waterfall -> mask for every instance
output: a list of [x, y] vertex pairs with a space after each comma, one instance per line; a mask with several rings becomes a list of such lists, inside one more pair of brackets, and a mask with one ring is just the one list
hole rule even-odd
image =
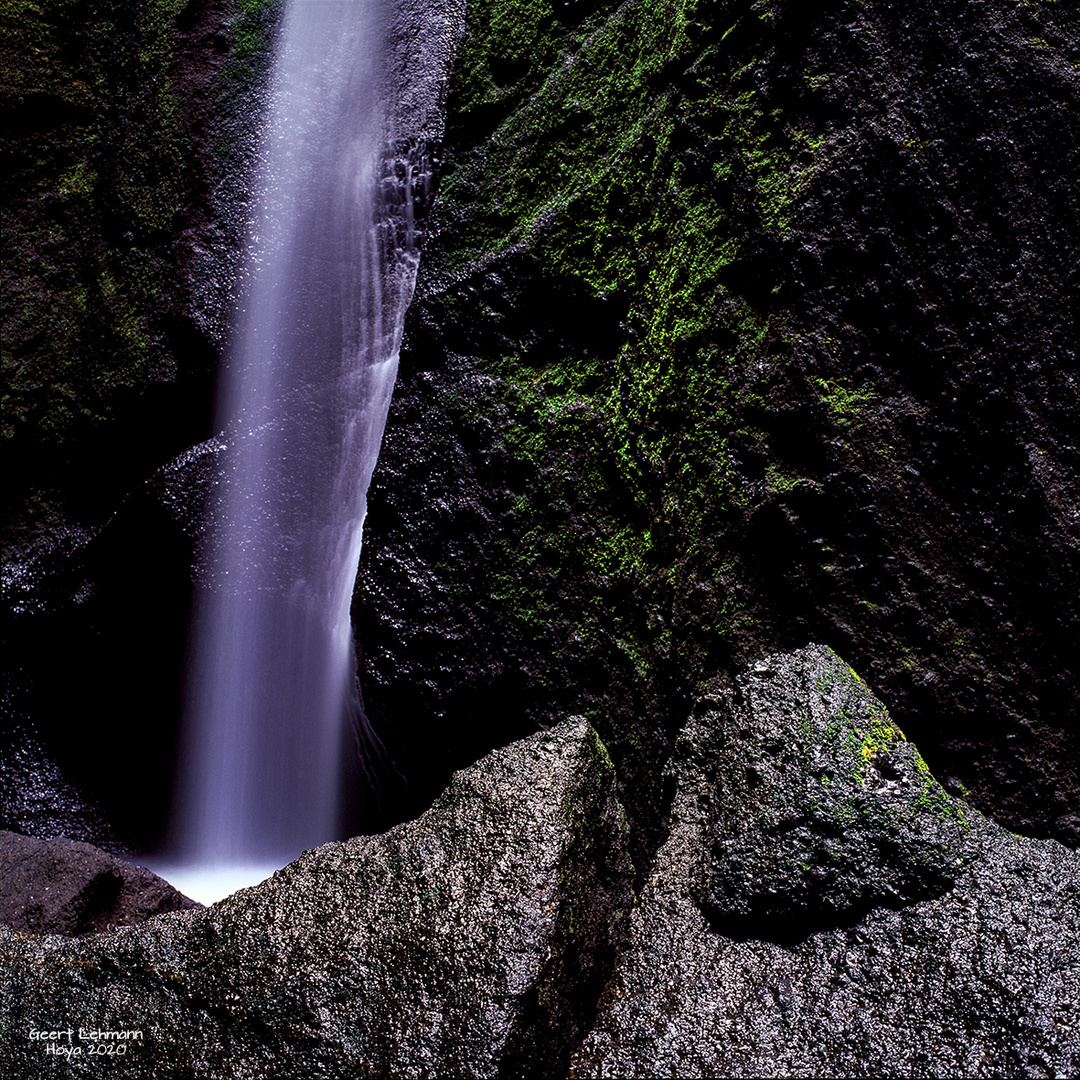
[[412, 218], [412, 196], [423, 182], [407, 158], [393, 162], [393, 110], [385, 109], [381, 60], [388, 15], [381, 0], [290, 0], [282, 26], [259, 165], [259, 203], [248, 243], [241, 304], [219, 398], [219, 427], [226, 441], [225, 471], [215, 495], [211, 570], [199, 597], [193, 627], [191, 680], [175, 827], [175, 854], [188, 866], [280, 865], [305, 848], [337, 837], [343, 755], [355, 741], [349, 723], [367, 724], [357, 706], [350, 603], [359, 558], [368, 486], [380, 446], [397, 367], [404, 313], [411, 297], [418, 258]]

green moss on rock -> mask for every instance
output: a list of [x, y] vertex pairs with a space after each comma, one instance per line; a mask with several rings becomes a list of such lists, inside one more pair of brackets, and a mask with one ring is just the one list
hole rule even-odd
[[945, 892], [958, 876], [967, 820], [962, 807], [949, 797], [864, 683], [829, 649], [813, 646], [792, 655], [768, 657], [739, 678], [731, 696], [701, 704], [676, 750], [675, 761], [715, 759], [707, 802], [713, 811], [693, 896], [725, 933], [768, 937], [797, 936], [831, 920], [853, 918], [874, 905], [897, 906]]
[[[5, 161], [2, 270], [2, 450], [8, 475], [4, 544], [27, 541], [44, 523], [38, 504], [43, 498], [54, 507], [44, 518], [99, 523], [123, 493], [164, 459], [203, 436], [211, 385], [214, 347], [192, 323], [190, 278], [182, 232], [215, 222], [220, 235], [237, 229], [221, 219], [233, 206], [209, 205], [201, 177], [224, 167], [207, 161], [199, 124], [231, 131], [233, 173], [238, 153], [249, 153], [254, 117], [238, 118], [237, 92], [251, 96], [266, 72], [279, 4], [260, 0], [228, 0], [201, 12], [179, 0], [21, 2], [4, 0], [0, 12], [3, 29], [0, 146]], [[219, 20], [216, 56], [201, 39], [192, 46], [187, 37], [198, 19]], [[217, 121], [198, 114], [207, 84], [218, 109]]]
[[[846, 3], [826, 9], [744, 0], [472, 5], [451, 95], [441, 184], [367, 527], [360, 612], [367, 698], [402, 759], [410, 754], [400, 717], [431, 716], [441, 753], [458, 757], [563, 710], [582, 711], [600, 726], [619, 764], [652, 775], [693, 696], [767, 651], [826, 640], [870, 674], [943, 774], [992, 787], [1052, 831], [1069, 830], [1080, 781], [1069, 761], [1076, 716], [1020, 735], [1023, 761], [998, 738], [1048, 685], [1075, 687], [1076, 667], [1066, 654], [1077, 621], [1068, 604], [1080, 575], [1065, 507], [1080, 466], [1071, 437], [1076, 335], [1060, 253], [1079, 244], [1060, 147], [1074, 145], [1068, 107], [1048, 104], [1038, 133], [1020, 119], [1043, 102], [1074, 102], [1078, 84], [1067, 62], [1076, 32], [1051, 4], [1010, 5], [1002, 23], [989, 3], [951, 4], [931, 18], [921, 4]], [[1022, 464], [1027, 444], [1053, 446], [1056, 492]], [[1026, 237], [1035, 245], [1023, 305], [1009, 282]], [[1022, 661], [999, 632], [1004, 609], [1032, 644]], [[1035, 783], [1056, 808], [1018, 806]], [[1032, 507], [1032, 519], [1011, 515], [1007, 505]]]

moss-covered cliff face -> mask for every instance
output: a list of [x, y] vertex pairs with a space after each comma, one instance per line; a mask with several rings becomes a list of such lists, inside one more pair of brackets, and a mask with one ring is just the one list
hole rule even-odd
[[838, 2], [822, 4], [704, 0], [612, 3], [474, 0], [453, 86], [441, 186], [367, 525], [357, 605], [367, 706], [417, 788], [437, 785], [445, 769], [568, 711], [585, 711], [614, 751], [632, 818], [655, 822], [658, 767], [693, 692], [767, 651], [821, 639], [844, 652], [868, 677], [939, 774], [1010, 826], [1075, 842], [1080, 837], [1077, 728], [1080, 552], [1076, 291], [1080, 225], [1080, 19], [1057, 0]]
[[22, 546], [48, 528], [101, 522], [121, 497], [159, 464], [206, 434], [217, 354], [235, 272], [228, 272], [242, 237], [247, 180], [259, 107], [280, 5], [278, 0], [47, 0], [2, 0], [0, 146], [6, 163], [0, 194], [4, 209], [0, 304], [3, 312], [3, 542], [5, 551]]

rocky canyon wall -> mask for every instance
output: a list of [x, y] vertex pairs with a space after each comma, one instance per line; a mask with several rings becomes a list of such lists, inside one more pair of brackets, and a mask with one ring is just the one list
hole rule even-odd
[[693, 697], [765, 651], [822, 640], [845, 652], [887, 701], [945, 783], [1014, 829], [1077, 843], [1080, 547], [1076, 290], [1080, 19], [1059, 2], [873, 0], [804, 5], [776, 0], [561, 3], [475, 0], [456, 66], [438, 199], [370, 510], [356, 606], [367, 706], [408, 774], [436, 789], [448, 768], [567, 709], [588, 714], [613, 749], [632, 819], [656, 822], [658, 768]]

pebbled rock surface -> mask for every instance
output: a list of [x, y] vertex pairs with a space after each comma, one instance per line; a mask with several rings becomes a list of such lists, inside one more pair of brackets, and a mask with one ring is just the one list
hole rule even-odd
[[0, 758], [0, 827], [41, 838], [76, 836], [106, 849], [120, 850], [122, 846], [100, 807], [88, 801], [70, 781], [44, 748], [29, 717], [15, 715], [10, 698], [6, 703], [9, 722], [4, 733], [5, 749]]
[[726, 932], [766, 938], [798, 938], [813, 921], [835, 922], [876, 906], [895, 906], [947, 892], [958, 875], [957, 855], [969, 827], [966, 816], [941, 789], [913, 745], [907, 741], [857, 675], [825, 647], [817, 647], [792, 657], [769, 658], [754, 665], [728, 701], [698, 703], [697, 712], [712, 710], [710, 721], [700, 719], [682, 733], [675, 752], [675, 768], [709, 776], [709, 787], [698, 795], [708, 823], [701, 875], [692, 893], [697, 903]]
[[[569, 1040], [579, 1041], [588, 1015], [579, 1002], [596, 1002], [632, 903], [625, 817], [614, 795], [614, 776], [605, 750], [584, 720], [572, 720], [493, 754], [454, 777], [447, 791], [421, 818], [380, 835], [311, 850], [263, 883], [204, 910], [163, 916], [140, 926], [77, 941], [0, 931], [0, 1040], [7, 1068], [28, 1079], [66, 1075], [159, 1078], [313, 1078], [369, 1075], [495, 1077], [503, 1064], [529, 1073], [542, 1065], [564, 1070]], [[144, 1032], [123, 1058], [88, 1057], [67, 1068], [26, 1037], [30, 1028], [48, 1026]]]
[[1080, 1035], [1075, 1018], [1080, 972], [1074, 943], [1080, 931], [1080, 856], [1056, 842], [1017, 838], [951, 797], [936, 783], [857, 675], [831, 649], [815, 645], [793, 654], [771, 656], [739, 677], [731, 693], [701, 702], [678, 742], [668, 775], [674, 788], [671, 827], [631, 919], [629, 938], [593, 1028], [572, 1061], [571, 1075], [580, 1077], [833, 1076], [1068, 1076], [1080, 1069]]
[[43, 840], [0, 830], [0, 923], [19, 931], [75, 935], [139, 923], [160, 913], [201, 907], [146, 868], [123, 862], [90, 844], [62, 839]]

